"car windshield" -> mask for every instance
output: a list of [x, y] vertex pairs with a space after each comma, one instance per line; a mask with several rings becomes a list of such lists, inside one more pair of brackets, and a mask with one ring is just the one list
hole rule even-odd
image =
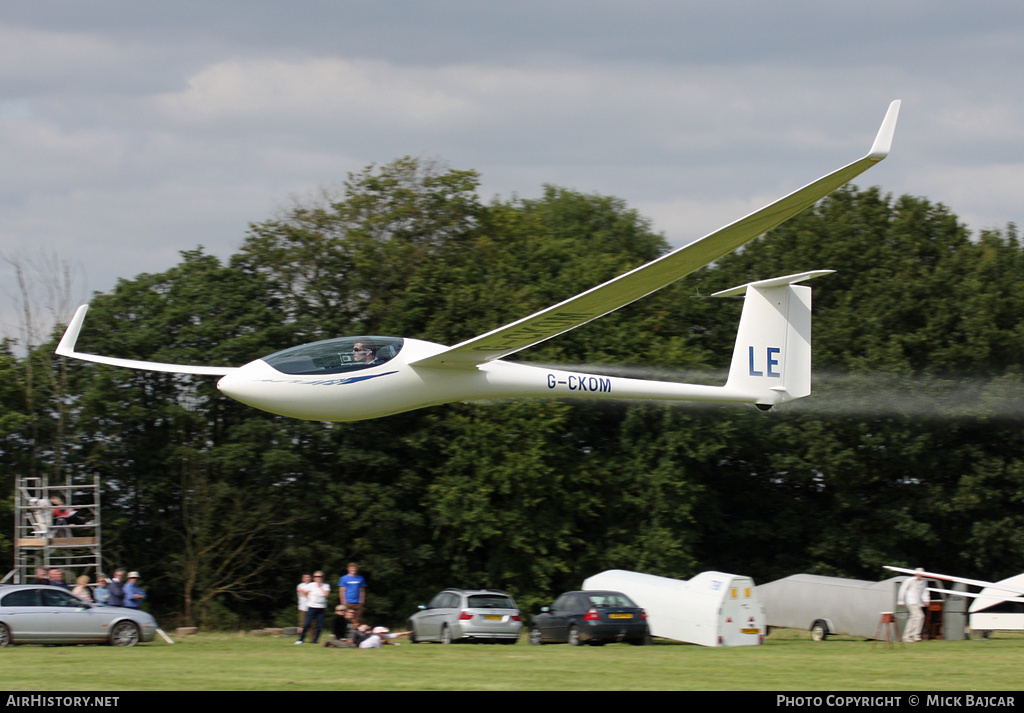
[[515, 609], [515, 605], [508, 596], [487, 594], [488, 595], [470, 595], [468, 598], [468, 607], [474, 609]]
[[315, 342], [287, 349], [263, 358], [265, 362], [282, 373], [293, 375], [328, 375], [361, 370], [380, 365], [394, 358], [402, 348], [404, 342], [402, 338], [371, 336], [363, 337], [348, 337]]
[[586, 596], [592, 607], [636, 607], [635, 603], [623, 594], [615, 593], [599, 593]]

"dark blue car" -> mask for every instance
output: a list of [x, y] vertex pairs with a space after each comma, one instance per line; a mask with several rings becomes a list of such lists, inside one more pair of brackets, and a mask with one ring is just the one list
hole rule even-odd
[[645, 611], [622, 593], [613, 591], [573, 591], [562, 594], [548, 607], [542, 608], [541, 613], [533, 618], [529, 632], [529, 643], [536, 645], [550, 643], [568, 643], [573, 646], [585, 643], [600, 645], [605, 643], [625, 641], [637, 645], [650, 644], [650, 635]]

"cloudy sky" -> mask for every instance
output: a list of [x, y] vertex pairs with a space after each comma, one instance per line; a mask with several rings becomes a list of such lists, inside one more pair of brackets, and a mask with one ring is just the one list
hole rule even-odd
[[[482, 197], [537, 196], [545, 183], [625, 198], [675, 245], [688, 242], [866, 153], [891, 99], [904, 102], [890, 159], [861, 177], [858, 184], [944, 203], [974, 231], [1024, 221], [1024, 5], [1010, 1], [901, 0], [734, 2], [675, 0], [520, 0], [516, 3], [460, 0], [217, 0], [95, 0], [39, 0], [0, 5], [0, 258], [25, 262], [48, 253], [77, 268], [79, 295], [112, 289], [117, 279], [168, 269], [197, 244], [224, 258], [238, 248], [249, 223], [261, 221], [324, 187], [339, 187], [349, 172], [411, 154], [482, 173]], [[12, 334], [14, 275], [7, 261], [0, 264], [0, 330]]]

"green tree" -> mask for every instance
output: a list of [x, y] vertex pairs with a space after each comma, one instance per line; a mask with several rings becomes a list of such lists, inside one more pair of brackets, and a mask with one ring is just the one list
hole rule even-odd
[[[537, 401], [450, 404], [367, 422], [327, 424], [277, 418], [223, 398], [210, 379], [69, 363], [70, 399], [44, 389], [31, 409], [25, 396], [26, 369], [56, 371], [52, 343], [21, 359], [0, 349], [0, 456], [7, 465], [33, 456], [51, 468], [60, 403], [66, 410], [65, 469], [103, 477], [105, 553], [109, 562], [144, 569], [156, 613], [212, 622], [268, 621], [292, 607], [298, 572], [322, 568], [332, 580], [354, 559], [370, 582], [368, 608], [382, 621], [398, 621], [441, 586], [506, 587], [528, 611], [600, 570], [619, 567], [684, 578], [706, 569], [733, 571], [765, 581], [801, 571], [876, 578], [882, 564], [925, 564], [980, 577], [1017, 569], [1024, 525], [1016, 511], [1022, 471], [1017, 418], [1005, 401], [1020, 385], [1024, 262], [1015, 226], [983, 233], [974, 242], [947, 207], [849, 186], [737, 253], [635, 304], [515, 355], [518, 359], [721, 384], [733, 348], [741, 300], [705, 300], [715, 289], [818, 267], [838, 270], [814, 283], [816, 394], [767, 414], [738, 407]], [[339, 193], [251, 227], [241, 251], [224, 263], [197, 248], [169, 271], [122, 281], [111, 294], [95, 296], [79, 349], [170, 363], [237, 365], [303, 341], [346, 335], [387, 334], [453, 344], [530, 314], [650, 260], [668, 248], [648, 222], [620, 200], [547, 186], [539, 198], [478, 201], [478, 174], [407, 158], [352, 174]]]

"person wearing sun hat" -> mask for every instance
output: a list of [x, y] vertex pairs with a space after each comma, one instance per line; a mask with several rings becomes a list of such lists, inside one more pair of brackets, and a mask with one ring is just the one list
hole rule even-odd
[[127, 576], [127, 582], [123, 587], [124, 599], [123, 606], [127, 608], [136, 609], [141, 609], [142, 602], [147, 598], [145, 591], [139, 586], [138, 581], [141, 575], [136, 571], [130, 571]]

